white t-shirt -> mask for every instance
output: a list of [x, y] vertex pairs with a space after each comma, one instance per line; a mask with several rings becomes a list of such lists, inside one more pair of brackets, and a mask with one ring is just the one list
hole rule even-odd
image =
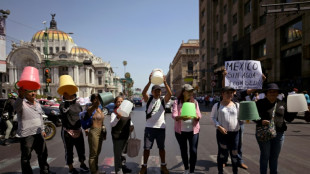
[[155, 128], [166, 128], [165, 117], [165, 110], [163, 106], [162, 105], [161, 100], [160, 98], [156, 99], [154, 97], [152, 101], [151, 101], [149, 106], [147, 110], [147, 113], [150, 113], [152, 111], [153, 107], [155, 107], [152, 113], [152, 114], [151, 118], [147, 119], [146, 122], [146, 127]]

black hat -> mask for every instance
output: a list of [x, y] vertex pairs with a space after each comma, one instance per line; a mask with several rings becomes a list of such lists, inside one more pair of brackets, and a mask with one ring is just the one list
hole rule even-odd
[[227, 87], [222, 88], [221, 92], [222, 90], [222, 92], [229, 91], [237, 91], [235, 89], [229, 86], [225, 86]]
[[280, 90], [277, 84], [275, 83], [269, 83], [271, 84], [267, 84], [266, 89], [267, 90]]
[[152, 87], [152, 91], [155, 90], [160, 89], [161, 91], [161, 87], [159, 85], [155, 85]]

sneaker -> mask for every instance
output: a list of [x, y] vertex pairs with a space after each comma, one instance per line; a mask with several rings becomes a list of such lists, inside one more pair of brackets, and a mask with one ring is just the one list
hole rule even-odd
[[133, 171], [130, 169], [125, 165], [123, 165], [122, 168], [122, 172], [125, 173], [131, 173]]
[[189, 169], [188, 169], [186, 170], [185, 170], [183, 174], [189, 174]]
[[10, 145], [10, 143], [8, 139], [5, 139], [3, 145], [6, 146]]
[[147, 174], [147, 166], [142, 165], [141, 169], [139, 173], [140, 174]]
[[81, 164], [80, 166], [80, 170], [84, 172], [88, 172], [89, 170], [89, 169], [85, 164]]
[[242, 163], [237, 166], [244, 169], [248, 169], [248, 166], [243, 163]]
[[169, 172], [166, 166], [167, 165], [161, 165], [161, 169], [159, 170], [161, 170], [161, 174], [169, 174]]
[[79, 174], [79, 173], [74, 167], [72, 170], [67, 173], [69, 174]]

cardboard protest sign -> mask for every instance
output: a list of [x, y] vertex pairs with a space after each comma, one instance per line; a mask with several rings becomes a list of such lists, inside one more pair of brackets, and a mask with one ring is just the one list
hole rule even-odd
[[225, 78], [225, 86], [229, 86], [234, 88], [235, 89], [262, 89], [263, 80], [262, 77], [262, 72], [261, 65], [260, 61], [246, 60], [241, 60], [237, 61], [226, 61], [225, 64], [225, 69], [227, 70], [227, 74]]

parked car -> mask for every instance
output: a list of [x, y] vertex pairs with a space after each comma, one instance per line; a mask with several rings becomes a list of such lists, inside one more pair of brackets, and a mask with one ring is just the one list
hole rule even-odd
[[43, 106], [60, 107], [58, 106], [61, 105], [55, 102], [49, 101], [51, 100], [43, 99], [38, 99], [38, 102]]
[[165, 112], [168, 113], [172, 113], [173, 105], [174, 102], [177, 98], [175, 96], [171, 96], [170, 100], [169, 100], [167, 104], [166, 102], [165, 108]]
[[43, 111], [44, 111], [45, 115], [46, 115], [48, 116], [48, 120], [52, 121], [57, 127], [62, 125], [61, 118], [60, 120], [61, 115], [60, 117], [60, 112], [59, 108], [51, 106], [41, 106]]
[[110, 103], [103, 108], [103, 113], [106, 115], [110, 115], [114, 110], [115, 104], [112, 102]]
[[142, 99], [140, 98], [133, 98], [133, 103], [136, 107], [138, 105], [142, 107]]

